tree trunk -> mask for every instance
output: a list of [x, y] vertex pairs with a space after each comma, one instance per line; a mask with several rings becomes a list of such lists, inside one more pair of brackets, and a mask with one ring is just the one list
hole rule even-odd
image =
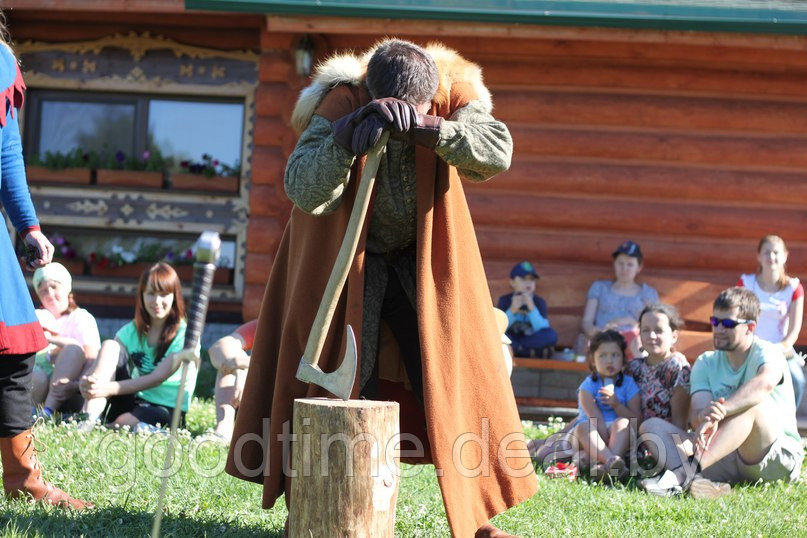
[[394, 534], [395, 511], [400, 474], [398, 453], [399, 435], [399, 411], [397, 402], [311, 398], [295, 400], [293, 426], [294, 438], [292, 458], [294, 472], [291, 489], [291, 505], [289, 519], [289, 536], [293, 538], [324, 537], [334, 538], [351, 537], [393, 538]]

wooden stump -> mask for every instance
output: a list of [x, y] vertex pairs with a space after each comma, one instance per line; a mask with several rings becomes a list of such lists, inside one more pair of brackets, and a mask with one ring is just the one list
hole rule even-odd
[[400, 474], [398, 454], [399, 434], [399, 409], [397, 403], [363, 400], [346, 401], [321, 398], [295, 399], [293, 425], [295, 437], [292, 452], [294, 475], [292, 479], [289, 536], [293, 538], [326, 537], [330, 538], [355, 537], [381, 538], [394, 536], [395, 511]]

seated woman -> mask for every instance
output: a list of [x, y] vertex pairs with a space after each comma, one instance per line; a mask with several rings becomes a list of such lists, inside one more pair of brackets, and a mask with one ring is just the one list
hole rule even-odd
[[208, 437], [216, 438], [223, 442], [229, 443], [232, 436], [236, 412], [240, 404], [250, 360], [250, 356], [246, 351], [251, 351], [253, 344], [258, 320], [253, 320], [240, 326], [230, 334], [219, 339], [208, 350], [211, 363], [217, 370], [215, 386], [215, 401], [217, 426]]
[[643, 266], [643, 255], [638, 244], [630, 240], [624, 242], [613, 252], [615, 280], [607, 280], [595, 281], [589, 290], [582, 321], [582, 334], [578, 341], [577, 352], [584, 355], [587, 351], [588, 340], [600, 331], [611, 329], [619, 331], [625, 338], [628, 345], [627, 358], [631, 359], [640, 355], [638, 336], [638, 317], [644, 307], [660, 302], [657, 291], [649, 285], [637, 283], [636, 278]]
[[[141, 274], [137, 290], [134, 319], [119, 330], [113, 340], [104, 341], [92, 371], [81, 379], [80, 388], [86, 402], [83, 409], [88, 415], [88, 425], [94, 424], [100, 418], [109, 404], [106, 416], [107, 420], [118, 426], [169, 425], [180, 386], [181, 376], [179, 355], [183, 348], [186, 328], [184, 305], [179, 278], [171, 265], [161, 262], [153, 265]], [[183, 420], [196, 384], [197, 365], [191, 362], [188, 371], [182, 408]]]
[[100, 336], [95, 318], [86, 310], [77, 306], [72, 289], [72, 276], [62, 264], [53, 262], [36, 270], [32, 278], [33, 287], [42, 305], [36, 312], [50, 346], [37, 354], [33, 377], [33, 400], [35, 405], [44, 404], [41, 412], [46, 416], [51, 416], [56, 411], [62, 409], [76, 411], [82, 404], [78, 388], [78, 381], [82, 373], [87, 371], [98, 354], [100, 347]]

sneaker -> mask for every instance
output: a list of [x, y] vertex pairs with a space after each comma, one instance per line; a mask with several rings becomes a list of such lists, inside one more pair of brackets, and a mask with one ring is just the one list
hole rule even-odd
[[157, 426], [144, 422], [139, 422], [131, 429], [132, 433], [139, 434], [160, 434], [167, 435], [168, 431]]
[[700, 499], [715, 499], [727, 495], [731, 493], [731, 486], [727, 483], [711, 481], [699, 475], [696, 475], [689, 488], [689, 492], [693, 498]]
[[89, 419], [86, 419], [76, 423], [76, 430], [80, 433], [89, 433], [94, 429], [96, 425], [100, 425], [100, 420], [98, 419], [93, 420]]
[[650, 494], [663, 497], [677, 496], [683, 493], [683, 489], [676, 475], [671, 470], [665, 470], [662, 474], [655, 477], [643, 479], [639, 481], [639, 486]]

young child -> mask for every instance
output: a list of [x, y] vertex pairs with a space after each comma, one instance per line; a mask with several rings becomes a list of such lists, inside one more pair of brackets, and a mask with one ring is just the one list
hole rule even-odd
[[660, 303], [646, 307], [639, 316], [641, 342], [646, 355], [628, 362], [624, 372], [634, 378], [640, 390], [641, 402], [641, 419], [659, 418], [668, 421], [685, 431], [689, 404], [689, 383], [691, 367], [684, 355], [673, 350], [678, 338], [678, 330], [684, 326], [676, 308], [670, 305]]
[[[589, 367], [592, 372], [581, 384], [578, 390], [579, 408], [578, 422], [574, 430], [574, 438], [593, 465], [590, 472], [594, 478], [603, 479], [607, 476], [625, 479], [629, 473], [624, 457], [628, 454], [631, 420], [640, 417], [640, 402], [639, 390], [633, 378], [624, 374], [626, 342], [623, 336], [615, 330], [607, 330], [593, 336], [589, 350]], [[581, 455], [581, 462], [586, 459]]]
[[513, 292], [499, 298], [497, 307], [507, 314], [508, 324], [506, 335], [512, 342], [513, 354], [517, 357], [548, 357], [557, 341], [557, 334], [550, 326], [547, 316], [547, 307], [545, 301], [534, 293], [536, 282], [539, 276], [530, 262], [524, 261], [515, 265], [510, 273], [510, 282]]
[[[118, 426], [127, 425], [146, 430], [150, 429], [146, 425], [169, 425], [180, 386], [181, 376], [179, 355], [183, 348], [186, 328], [184, 305], [179, 278], [171, 265], [160, 262], [145, 270], [139, 279], [134, 319], [119, 330], [114, 339], [103, 342], [100, 352], [91, 373], [81, 379], [80, 389], [86, 400], [84, 410], [90, 418], [82, 429], [94, 423], [102, 415], [107, 403], [107, 398], [111, 398], [107, 417]], [[198, 366], [192, 362], [189, 366], [182, 408], [183, 420], [195, 387]]]
[[65, 404], [68, 410], [76, 411], [83, 404], [78, 393], [78, 381], [82, 373], [92, 364], [100, 349], [100, 336], [95, 318], [86, 310], [76, 304], [72, 290], [72, 278], [68, 270], [61, 263], [53, 262], [36, 270], [32, 278], [32, 285], [42, 305], [36, 312], [50, 346], [37, 354], [33, 376], [33, 404], [44, 404], [41, 413], [46, 416], [51, 416]]

